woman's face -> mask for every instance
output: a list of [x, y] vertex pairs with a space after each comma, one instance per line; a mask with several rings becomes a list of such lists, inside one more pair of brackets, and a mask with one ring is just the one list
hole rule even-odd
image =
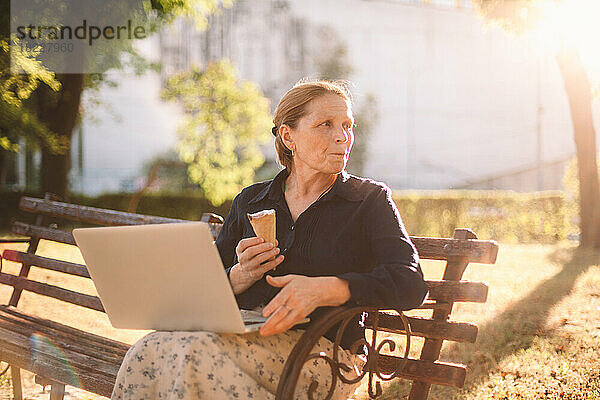
[[350, 104], [339, 95], [329, 93], [312, 100], [307, 105], [307, 114], [299, 120], [297, 127], [289, 130], [289, 136], [284, 134], [283, 138], [286, 145], [293, 150], [293, 158], [294, 166], [298, 168], [308, 168], [318, 172], [329, 174], [336, 174], [345, 169], [354, 140], [354, 135], [352, 129], [354, 122]]

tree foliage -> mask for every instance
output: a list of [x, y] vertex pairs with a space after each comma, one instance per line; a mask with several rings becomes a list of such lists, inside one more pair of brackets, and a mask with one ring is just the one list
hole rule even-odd
[[221, 61], [210, 64], [204, 69], [196, 67], [170, 78], [162, 94], [163, 99], [177, 102], [182, 106], [185, 116], [178, 129], [180, 140], [178, 147], [180, 158], [188, 164], [188, 173], [191, 181], [198, 184], [205, 195], [215, 206], [233, 197], [244, 187], [253, 183], [254, 171], [264, 163], [264, 158], [258, 145], [268, 142], [271, 136], [268, 128], [272, 125], [268, 100], [253, 82], [238, 80], [234, 66], [229, 61]]
[[[42, 153], [42, 164], [40, 170], [42, 190], [53, 192], [68, 200], [68, 174], [70, 166], [70, 143], [73, 130], [81, 116], [80, 112], [85, 108], [80, 105], [81, 94], [84, 89], [97, 89], [104, 84], [115, 84], [102, 73], [86, 74], [54, 74], [34, 58], [21, 57], [16, 61], [23, 74], [12, 74], [10, 68], [10, 57], [8, 43], [10, 23], [10, 2], [3, 0], [0, 5], [0, 27], [2, 31], [0, 35], [0, 86], [2, 90], [0, 101], [0, 176], [2, 171], [3, 157], [8, 150], [19, 151], [17, 144], [20, 137], [26, 137], [28, 144], [41, 147]], [[143, 0], [143, 12], [130, 17], [149, 18], [150, 33], [156, 31], [178, 17], [184, 17], [192, 21], [200, 29], [206, 29], [210, 15], [218, 12], [221, 6], [229, 7], [234, 0]], [[141, 74], [149, 68], [157, 66], [146, 61], [128, 41], [116, 41], [102, 48], [100, 71], [104, 71], [110, 68], [122, 69], [130, 67], [134, 72]], [[40, 0], [40, 9], [31, 9], [32, 13], [48, 16], [56, 16], [57, 10], [50, 9], [46, 14], [40, 11], [46, 4]], [[111, 9], [112, 15], [127, 12], [128, 8], [123, 3], [123, 11]], [[107, 7], [99, 2], [97, 7]]]
[[33, 55], [29, 56], [22, 54], [13, 54], [12, 61], [15, 67], [25, 72], [24, 74], [11, 74], [11, 58], [9, 42], [9, 32], [10, 22], [9, 2], [3, 1], [0, 5], [0, 23], [2, 27], [0, 31], [0, 151], [6, 151], [19, 152], [18, 139], [23, 136], [31, 144], [39, 141], [54, 151], [61, 151], [67, 144], [45, 126], [34, 113], [27, 109], [25, 103], [39, 86], [46, 86], [55, 91], [60, 90], [60, 84], [55, 78], [54, 73], [46, 69]]
[[500, 0], [474, 0], [473, 3], [477, 10], [490, 24], [499, 26], [509, 32], [520, 34], [524, 33], [534, 28], [543, 18], [543, 8], [544, 4], [558, 0], [512, 0], [508, 1]]

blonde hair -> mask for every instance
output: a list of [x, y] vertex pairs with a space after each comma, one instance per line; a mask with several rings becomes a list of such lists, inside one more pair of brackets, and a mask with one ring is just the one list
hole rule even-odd
[[308, 104], [313, 100], [328, 93], [334, 94], [339, 96], [351, 103], [352, 101], [350, 93], [347, 87], [348, 81], [338, 81], [322, 80], [310, 81], [302, 80], [297, 83], [281, 98], [275, 111], [274, 117], [273, 121], [275, 125], [274, 130], [276, 132], [275, 147], [280, 164], [285, 167], [288, 171], [292, 170], [293, 158], [291, 150], [286, 147], [279, 133], [279, 128], [284, 124], [293, 129], [297, 127], [299, 120], [307, 113], [306, 109]]

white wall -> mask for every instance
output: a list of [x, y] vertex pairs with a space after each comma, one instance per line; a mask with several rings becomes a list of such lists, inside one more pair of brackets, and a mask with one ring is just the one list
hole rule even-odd
[[[83, 122], [83, 174], [81, 178], [77, 175], [77, 169], [72, 167], [71, 186], [73, 190], [92, 195], [132, 188], [142, 175], [141, 170], [142, 164], [156, 155], [174, 146], [177, 142], [176, 127], [182, 115], [174, 104], [166, 104], [159, 99], [160, 77], [157, 72], [148, 72], [142, 76], [120, 72], [107, 74], [107, 78], [118, 82], [117, 88], [103, 87], [96, 96], [88, 92], [84, 93], [83, 104], [91, 108], [86, 111], [87, 116]], [[157, 51], [157, 38], [147, 42], [150, 51]], [[96, 108], [90, 100], [93, 95], [99, 98], [103, 104]], [[78, 144], [76, 140], [71, 148], [76, 149]], [[72, 164], [76, 167], [76, 159]]]
[[[535, 165], [537, 113], [538, 105], [543, 107], [541, 118], [543, 161], [563, 159], [574, 152], [569, 110], [561, 79], [553, 55], [536, 51], [536, 46], [528, 40], [515, 40], [499, 29], [484, 27], [481, 19], [470, 11], [386, 1], [342, 0], [292, 0], [289, 9], [271, 9], [273, 1], [249, 0], [236, 3], [243, 10], [226, 22], [230, 28], [222, 45], [215, 43], [213, 51], [231, 57], [237, 64], [242, 78], [255, 80], [275, 103], [297, 79], [316, 73], [311, 59], [294, 60], [303, 52], [317, 51], [321, 40], [317, 33], [322, 25], [333, 26], [348, 46], [348, 59], [354, 68], [354, 93], [358, 106], [369, 92], [377, 97], [379, 118], [369, 144], [370, 150], [365, 175], [384, 181], [394, 188], [436, 189], [450, 187]], [[179, 117], [176, 106], [166, 105], [157, 99], [161, 81], [157, 75], [150, 73], [141, 78], [123, 74], [111, 76], [120, 82], [118, 89], [103, 89], [99, 96], [122, 116], [122, 122], [114, 121], [103, 107], [93, 111], [100, 124], [84, 122], [84, 176], [80, 182], [74, 177], [73, 188], [92, 194], [120, 189], [122, 181], [139, 176], [141, 163], [176, 142], [175, 128]], [[192, 32], [184, 62], [204, 62], [200, 46], [203, 36]], [[149, 41], [146, 51], [155, 56], [159, 53], [158, 40]], [[595, 116], [600, 117], [600, 100], [594, 103]], [[268, 156], [273, 157], [274, 151], [268, 147]], [[296, 26], [308, 31], [297, 33]]]
[[[356, 68], [354, 78], [359, 96], [371, 92], [378, 98], [380, 119], [370, 147], [370, 156], [366, 174], [382, 179], [393, 187], [431, 189], [459, 185], [465, 181], [535, 164], [538, 97], [538, 61], [540, 74], [540, 104], [544, 109], [541, 121], [543, 153], [543, 162], [559, 159], [573, 153], [574, 149], [568, 104], [555, 60], [551, 54], [536, 51], [536, 44], [526, 39], [515, 40], [498, 28], [486, 28], [479, 17], [469, 10], [425, 7], [380, 1], [340, 0], [305, 0], [293, 2], [295, 12], [314, 23], [332, 23], [347, 41], [350, 61]], [[594, 107], [597, 117], [600, 111], [600, 103], [596, 100]]]

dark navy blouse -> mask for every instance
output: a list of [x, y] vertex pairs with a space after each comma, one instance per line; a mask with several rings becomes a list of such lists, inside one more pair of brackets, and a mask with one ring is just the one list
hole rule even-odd
[[[392, 190], [384, 183], [354, 176], [342, 171], [329, 191], [300, 214], [294, 224], [282, 190], [282, 184], [289, 174], [285, 168], [272, 180], [254, 184], [244, 189], [235, 197], [216, 242], [221, 257], [227, 272], [238, 262], [235, 249], [240, 239], [256, 236], [246, 214], [268, 209], [276, 209], [276, 234], [284, 260], [275, 270], [267, 273], [276, 276], [291, 274], [311, 276], [335, 276], [348, 281], [351, 296], [348, 305], [362, 305], [406, 310], [417, 307], [424, 301], [427, 291], [416, 250], [405, 229], [392, 197]], [[281, 289], [270, 286], [264, 277], [244, 292], [236, 296], [239, 306], [248, 309], [267, 304]], [[364, 329], [359, 326], [359, 316], [354, 324], [350, 324], [342, 341], [342, 347], [347, 349], [352, 342], [364, 335]], [[323, 312], [323, 308], [318, 308], [309, 316], [313, 321]], [[335, 329], [324, 335], [333, 341], [335, 337]], [[299, 324], [296, 328], [307, 328]]]

